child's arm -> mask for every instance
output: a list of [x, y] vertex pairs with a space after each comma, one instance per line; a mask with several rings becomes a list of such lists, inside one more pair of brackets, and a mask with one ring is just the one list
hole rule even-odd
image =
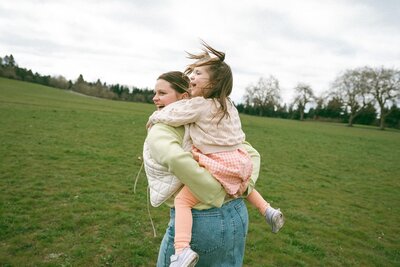
[[205, 110], [207, 107], [207, 100], [202, 97], [197, 97], [190, 99], [184, 99], [170, 104], [159, 111], [155, 112], [151, 115], [149, 119], [149, 123], [154, 125], [154, 124], [159, 122], [164, 123], [171, 126], [176, 127], [191, 123], [196, 122]]
[[225, 197], [225, 191], [217, 180], [206, 170], [198, 165], [198, 164], [193, 158], [190, 152], [185, 152], [182, 148], [182, 143], [183, 135], [182, 128], [175, 128], [160, 123], [154, 125], [148, 132], [147, 140], [150, 152], [154, 160], [168, 168], [168, 170], [181, 180], [181, 182], [188, 186], [197, 199], [203, 203], [214, 206], [219, 207], [223, 204]]

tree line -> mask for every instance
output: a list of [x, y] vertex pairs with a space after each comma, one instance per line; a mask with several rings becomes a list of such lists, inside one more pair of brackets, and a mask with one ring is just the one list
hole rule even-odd
[[[244, 102], [236, 105], [240, 113], [261, 116], [300, 120], [316, 120], [347, 123], [350, 127], [354, 124], [376, 125], [383, 129], [387, 127], [400, 129], [400, 111], [399, 107], [400, 99], [400, 70], [382, 67], [374, 68], [366, 66], [347, 70], [339, 74], [332, 83], [330, 89], [318, 96], [314, 92], [313, 88], [306, 83], [300, 82], [293, 88], [295, 96], [290, 104], [282, 103], [279, 81], [273, 76], [259, 78], [256, 84], [247, 86], [244, 96]], [[12, 54], [0, 58], [0, 76], [8, 78], [31, 82], [62, 89], [75, 91], [87, 95], [115, 100], [130, 101], [148, 103], [152, 103], [154, 92], [147, 88], [130, 87], [119, 84], [107, 84], [99, 79], [95, 82], [86, 82], [81, 74], [75, 82], [68, 80], [61, 75], [57, 76], [42, 75], [29, 69], [19, 67]]]
[[130, 101], [148, 103], [153, 103], [152, 99], [154, 94], [153, 90], [146, 88], [130, 87], [118, 84], [107, 84], [100, 81], [100, 78], [95, 82], [91, 82], [85, 81], [82, 75], [80, 75], [75, 82], [71, 81], [60, 75], [58, 76], [42, 75], [29, 69], [19, 67], [12, 54], [0, 58], [0, 77], [30, 82], [66, 90], [70, 90], [87, 95], [115, 100]]
[[382, 129], [386, 127], [396, 128], [400, 128], [400, 110], [398, 106], [400, 102], [400, 71], [392, 68], [365, 66], [353, 69], [346, 70], [338, 75], [331, 84], [330, 89], [318, 96], [314, 92], [313, 88], [307, 83], [300, 82], [293, 88], [295, 95], [292, 103], [286, 104], [282, 104], [278, 79], [271, 75], [267, 78], [261, 77], [255, 85], [249, 85], [246, 90], [243, 104], [237, 105], [239, 112], [254, 115], [303, 120], [307, 119], [340, 122], [344, 122], [351, 126], [356, 123], [370, 125], [375, 125]]

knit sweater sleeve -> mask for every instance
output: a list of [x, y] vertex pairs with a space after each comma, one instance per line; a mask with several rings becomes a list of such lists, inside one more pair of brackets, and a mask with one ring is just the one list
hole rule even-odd
[[176, 127], [191, 123], [196, 122], [203, 113], [204, 109], [206, 108], [207, 102], [203, 97], [195, 97], [191, 99], [185, 99], [172, 103], [165, 107], [161, 110], [152, 114], [149, 119], [150, 124], [154, 124], [160, 122], [171, 126]]
[[148, 133], [147, 139], [151, 156], [159, 163], [167, 167], [170, 172], [180, 179], [182, 183], [188, 186], [197, 199], [203, 203], [214, 206], [219, 207], [223, 204], [226, 193], [218, 181], [205, 169], [199, 166], [199, 164], [193, 158], [190, 152], [185, 152], [182, 147], [183, 132], [180, 132], [175, 128], [162, 124], [158, 123], [151, 128]]

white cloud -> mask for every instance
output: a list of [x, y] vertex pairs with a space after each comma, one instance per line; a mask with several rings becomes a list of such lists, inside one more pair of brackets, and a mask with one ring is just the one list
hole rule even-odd
[[98, 78], [107, 83], [117, 83], [152, 88], [156, 78], [160, 73], [171, 70], [182, 70], [189, 62], [185, 57], [185, 51], [194, 52], [200, 50], [199, 37], [228, 54], [226, 60], [234, 71], [234, 90], [231, 96], [236, 102], [240, 101], [246, 86], [256, 82], [262, 76], [274, 75], [280, 81], [284, 101], [290, 101], [293, 89], [299, 81], [309, 83], [318, 94], [329, 88], [329, 84], [341, 70], [366, 65], [400, 67], [400, 28], [400, 11], [398, 1], [347, 1], [287, 0], [278, 2], [262, 0], [241, 2], [224, 0], [182, 1], [178, 0], [160, 1], [60, 1], [21, 0], [0, 3], [0, 56], [12, 53], [20, 66], [29, 68], [42, 74], [61, 75], [73, 80], [81, 73], [86, 80], [94, 81]]

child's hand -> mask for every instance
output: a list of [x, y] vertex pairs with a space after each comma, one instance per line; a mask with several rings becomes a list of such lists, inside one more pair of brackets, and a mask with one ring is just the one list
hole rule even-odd
[[151, 128], [154, 124], [154, 117], [160, 112], [157, 110], [153, 112], [151, 116], [150, 116], [146, 125], [146, 129], [147, 129]]
[[148, 130], [149, 129], [153, 126], [153, 122], [152, 124], [151, 120], [149, 120], [146, 125], [146, 129]]

